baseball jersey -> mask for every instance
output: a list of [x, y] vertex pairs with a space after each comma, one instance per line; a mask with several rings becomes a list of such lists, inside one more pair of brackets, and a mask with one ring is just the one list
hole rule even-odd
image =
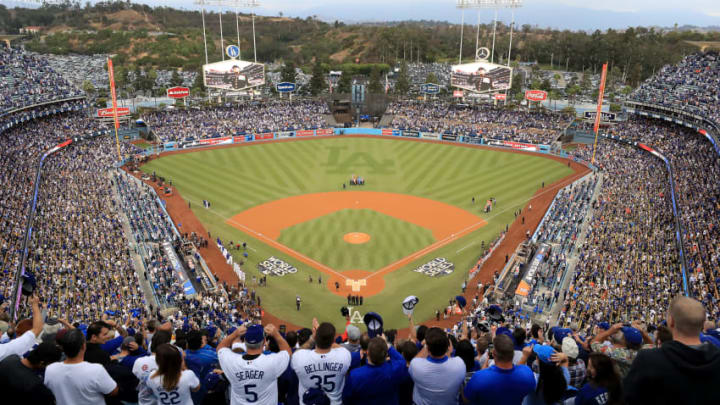
[[193, 405], [193, 401], [191, 395], [191, 390], [199, 387], [200, 381], [192, 370], [183, 370], [178, 385], [172, 390], [168, 391], [162, 386], [163, 376], [155, 376], [147, 380], [147, 385], [158, 399], [157, 403], [160, 405]]
[[292, 367], [298, 377], [299, 383], [298, 389], [300, 399], [306, 391], [311, 388], [315, 388], [322, 389], [330, 399], [332, 405], [342, 405], [342, 394], [345, 381], [345, 377], [350, 367], [351, 359], [351, 354], [346, 348], [335, 348], [325, 354], [319, 354], [312, 350], [298, 350], [293, 354], [292, 361]]
[[264, 354], [257, 356], [236, 354], [228, 348], [223, 348], [218, 351], [218, 357], [221, 368], [230, 382], [231, 386], [231, 405], [261, 405], [269, 404], [276, 405], [278, 401], [278, 393], [277, 380], [287, 368], [290, 360], [290, 355], [285, 350], [278, 353]]
[[155, 355], [138, 358], [135, 362], [132, 369], [133, 374], [138, 378], [139, 382], [137, 389], [138, 391], [138, 405], [154, 405], [157, 403], [156, 399], [151, 390], [147, 385], [147, 381], [149, 377], [158, 367], [156, 362]]

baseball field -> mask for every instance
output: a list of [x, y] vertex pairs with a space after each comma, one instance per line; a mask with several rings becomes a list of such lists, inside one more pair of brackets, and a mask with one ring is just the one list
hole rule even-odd
[[[363, 306], [353, 306], [354, 323], [361, 323], [360, 316], [369, 311], [380, 312], [387, 328], [408, 326], [400, 302], [410, 294], [420, 298], [414, 316], [421, 322], [446, 306], [450, 298], [458, 294], [469, 269], [476, 263], [484, 248], [515, 220], [514, 212], [525, 206], [535, 193], [557, 191], [541, 188], [574, 173], [561, 162], [539, 156], [486, 149], [468, 148], [446, 143], [431, 143], [400, 139], [368, 137], [334, 137], [281, 142], [261, 143], [167, 155], [151, 161], [141, 168], [148, 173], [154, 172], [170, 181], [214, 239], [219, 236], [226, 244], [247, 242], [247, 251], [231, 249], [235, 262], [241, 262], [248, 281], [261, 276], [257, 265], [273, 256], [295, 267], [298, 272], [268, 277], [268, 287], [256, 287], [265, 310], [274, 316], [297, 325], [309, 325], [313, 315], [332, 321], [339, 327], [345, 325], [339, 307], [347, 305], [347, 294], [363, 295]], [[414, 270], [436, 258], [443, 258], [455, 265], [452, 273], [433, 277]], [[491, 197], [497, 202], [488, 214], [483, 209]], [[348, 185], [353, 177], [364, 179], [365, 185]], [[296, 294], [302, 298], [301, 310], [296, 310]], [[203, 208], [202, 200], [210, 201], [210, 208]]]

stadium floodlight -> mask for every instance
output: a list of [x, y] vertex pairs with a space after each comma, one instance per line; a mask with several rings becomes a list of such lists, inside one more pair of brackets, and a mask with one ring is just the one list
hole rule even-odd
[[480, 24], [480, 9], [494, 9], [495, 13], [493, 25], [493, 38], [491, 54], [491, 62], [494, 61], [494, 54], [498, 9], [505, 8], [512, 9], [512, 14], [511, 37], [512, 39], [512, 25], [514, 25], [514, 9], [523, 6], [523, 0], [457, 0], [456, 7], [462, 10], [463, 14], [461, 28], [460, 59], [462, 56], [462, 48], [464, 17], [464, 11], [467, 9], [478, 9], [478, 20], [476, 36], [476, 62], [478, 59]]
[[[240, 47], [239, 22], [239, 8], [255, 8], [260, 6], [260, 2], [257, 0], [195, 0], [194, 3], [201, 6], [201, 11], [203, 23], [203, 33], [205, 45], [206, 63], [207, 65], [209, 63], [207, 55], [207, 44], [205, 30], [204, 10], [206, 6], [212, 6], [224, 8], [234, 8], [236, 13], [236, 24], [238, 47]], [[256, 41], [255, 28], [255, 16], [253, 11], [252, 16], [253, 46], [255, 63], [257, 61]], [[224, 61], [224, 41], [222, 29], [222, 11], [219, 15], [220, 24], [221, 46], [222, 57]]]

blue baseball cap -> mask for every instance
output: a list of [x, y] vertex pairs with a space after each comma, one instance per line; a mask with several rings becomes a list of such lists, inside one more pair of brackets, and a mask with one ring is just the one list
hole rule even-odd
[[512, 331], [505, 327], [501, 327], [496, 330], [495, 335], [497, 336], [501, 335], [505, 335], [509, 337], [514, 343], [514, 339]]
[[364, 316], [363, 320], [367, 328], [369, 337], [372, 338], [383, 334], [383, 322], [382, 317], [378, 314], [374, 312], [369, 312]]
[[247, 328], [245, 335], [245, 342], [249, 344], [256, 344], [260, 343], [264, 341], [264, 328], [260, 325], [252, 325]]
[[314, 387], [309, 389], [303, 394], [302, 399], [302, 405], [330, 405], [330, 400], [323, 390]]
[[466, 299], [462, 296], [459, 295], [455, 297], [455, 298], [458, 305], [461, 309], [465, 307], [467, 304]]
[[553, 362], [549, 359], [556, 353], [555, 349], [550, 346], [546, 345], [533, 345], [533, 351], [543, 363], [551, 363]]
[[607, 322], [600, 322], [597, 326], [601, 329], [606, 331], [610, 329], [610, 324]]
[[637, 329], [633, 327], [622, 327], [622, 331], [625, 341], [629, 343], [637, 345], [642, 344], [643, 340], [642, 333]]

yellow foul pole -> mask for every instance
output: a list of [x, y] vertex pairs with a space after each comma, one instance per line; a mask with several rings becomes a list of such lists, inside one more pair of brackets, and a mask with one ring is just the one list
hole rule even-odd
[[606, 80], [608, 63], [604, 63], [603, 65], [598, 98], [597, 111], [593, 130], [595, 135], [592, 159], [591, 160], [591, 164], [594, 164], [594, 161], [596, 153], [598, 136], [602, 110], [602, 107], [604, 95]]
[[116, 144], [118, 159], [118, 161], [122, 161], [119, 142], [119, 138], [118, 131], [119, 127], [118, 114], [117, 102], [115, 86], [114, 77], [113, 66], [111, 58], [108, 58], [107, 61], [109, 77], [111, 93], [114, 122], [114, 127], [116, 139]]

